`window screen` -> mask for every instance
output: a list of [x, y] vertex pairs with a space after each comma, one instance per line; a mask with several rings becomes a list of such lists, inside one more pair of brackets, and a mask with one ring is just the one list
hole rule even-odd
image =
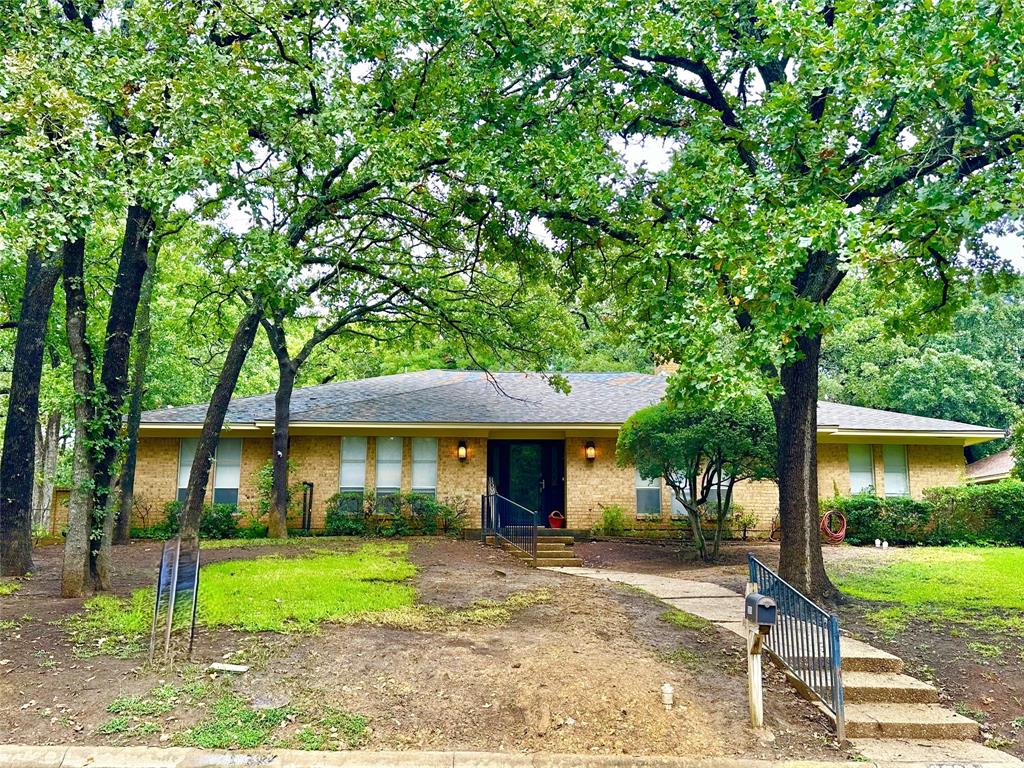
[[872, 446], [868, 445], [850, 444], [848, 448], [848, 454], [850, 478], [850, 493], [855, 494], [873, 491], [875, 485], [873, 463], [873, 455]]
[[908, 496], [910, 492], [907, 462], [906, 445], [884, 445], [883, 450], [884, 482], [886, 496]]

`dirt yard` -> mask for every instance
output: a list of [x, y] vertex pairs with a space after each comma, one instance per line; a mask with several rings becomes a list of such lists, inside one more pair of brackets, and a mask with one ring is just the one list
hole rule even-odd
[[[547, 590], [550, 598], [513, 612], [507, 621], [421, 631], [375, 626], [323, 626], [317, 634], [279, 634], [199, 629], [193, 662], [150, 668], [144, 658], [78, 657], [61, 621], [82, 608], [82, 601], [57, 598], [61, 550], [52, 546], [36, 551], [36, 575], [12, 595], [0, 597], [0, 619], [13, 623], [0, 640], [0, 729], [5, 741], [19, 743], [166, 744], [216, 707], [214, 690], [238, 695], [256, 710], [291, 706], [296, 712], [341, 711], [365, 717], [366, 729], [358, 745], [370, 749], [444, 749], [659, 754], [777, 758], [840, 758], [826, 723], [813, 707], [797, 698], [776, 672], [770, 673], [766, 691], [767, 732], [758, 736], [747, 726], [744, 653], [737, 637], [713, 628], [683, 629], [660, 620], [665, 605], [638, 591], [525, 568], [498, 551], [470, 542], [411, 539], [409, 557], [420, 569], [413, 582], [420, 602], [445, 609], [464, 608], [480, 600], [500, 601], [523, 591]], [[160, 548], [152, 542], [117, 549], [116, 589], [121, 596], [152, 583]], [[108, 708], [117, 697], [150, 695], [163, 684], [176, 692], [166, 710], [139, 727], [112, 721]], [[285, 547], [204, 551], [204, 561], [302, 555], [308, 541]], [[211, 677], [208, 664], [226, 659], [251, 666], [249, 673], [228, 679]], [[299, 722], [278, 727], [267, 744], [293, 744]], [[675, 687], [677, 706], [667, 712], [660, 703], [660, 687], [667, 681]], [[635, 553], [653, 569], [668, 553], [652, 547]], [[602, 544], [580, 546], [588, 559], [615, 557]]]
[[[937, 686], [942, 703], [982, 723], [982, 738], [988, 745], [1024, 758], [1024, 641], [1018, 632], [995, 631], [978, 622], [973, 626], [931, 621], [914, 621], [896, 631], [886, 630], [870, 617], [880, 604], [848, 597], [836, 606], [842, 627], [856, 637], [904, 658], [908, 672]], [[589, 542], [575, 547], [587, 565], [707, 580], [741, 591], [746, 579], [746, 554], [751, 552], [770, 567], [778, 567], [778, 546], [773, 544], [731, 542], [726, 545], [719, 564], [708, 567], [699, 562], [692, 549], [678, 543], [651, 543]], [[832, 572], [854, 565], [867, 568], [883, 565], [902, 555], [900, 549], [881, 550], [843, 546], [824, 548], [827, 569]]]

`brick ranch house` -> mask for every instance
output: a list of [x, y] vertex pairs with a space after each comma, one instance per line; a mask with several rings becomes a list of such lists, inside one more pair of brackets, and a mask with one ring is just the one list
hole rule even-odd
[[[299, 388], [292, 397], [291, 456], [295, 469], [290, 481], [312, 483], [312, 528], [323, 528], [328, 499], [341, 490], [383, 494], [412, 491], [432, 494], [441, 501], [465, 498], [473, 516], [491, 478], [498, 493], [539, 512], [563, 511], [570, 530], [587, 530], [600, 519], [603, 508], [614, 504], [643, 521], [667, 523], [678, 510], [667, 488], [615, 463], [615, 441], [621, 424], [637, 410], [661, 400], [665, 390], [665, 374], [615, 373], [566, 373], [572, 392], [558, 393], [538, 374], [495, 373], [491, 382], [483, 372], [432, 370]], [[818, 403], [819, 492], [823, 497], [871, 489], [880, 495], [921, 496], [925, 488], [965, 481], [964, 446], [1002, 437], [1002, 430], [828, 402]], [[183, 496], [206, 408], [205, 404], [146, 411], [140, 426], [135, 488], [153, 509], [162, 510], [164, 503]], [[228, 411], [212, 475], [209, 501], [237, 504], [240, 510], [251, 511], [257, 502], [255, 473], [270, 460], [275, 398], [270, 394], [233, 400]], [[757, 529], [766, 529], [777, 511], [777, 484], [766, 481], [737, 484], [733, 500], [758, 517]]]

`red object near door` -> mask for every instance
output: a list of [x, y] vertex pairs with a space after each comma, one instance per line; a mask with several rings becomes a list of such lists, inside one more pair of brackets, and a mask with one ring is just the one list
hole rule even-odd
[[564, 514], [557, 510], [550, 512], [548, 519], [549, 525], [552, 528], [564, 528], [565, 524], [565, 519]]

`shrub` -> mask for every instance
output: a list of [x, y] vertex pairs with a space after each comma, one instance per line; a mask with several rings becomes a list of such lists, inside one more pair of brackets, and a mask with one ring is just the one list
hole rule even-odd
[[238, 508], [232, 504], [214, 504], [205, 507], [200, 521], [199, 534], [201, 539], [227, 539], [237, 537], [238, 531], [235, 516]]
[[847, 519], [847, 541], [853, 544], [868, 544], [879, 538], [897, 544], [925, 544], [936, 545], [989, 543], [1024, 544], [1024, 481], [1005, 480], [995, 484], [932, 488], [926, 491], [924, 501], [901, 497], [881, 498], [868, 494], [832, 498], [823, 503], [823, 510], [841, 511]]
[[368, 517], [365, 497], [363, 493], [355, 492], [344, 492], [333, 495], [328, 501], [325, 522], [325, 534], [333, 536], [353, 535], [364, 536], [368, 531]]
[[623, 508], [614, 504], [603, 508], [600, 521], [592, 527], [592, 531], [594, 535], [603, 536], [619, 536], [623, 535], [626, 529], [626, 517]]
[[1008, 479], [997, 483], [928, 489], [924, 494], [936, 506], [936, 538], [944, 538], [953, 543], [976, 543], [986, 541], [1020, 545], [1024, 545], [1024, 480]]

